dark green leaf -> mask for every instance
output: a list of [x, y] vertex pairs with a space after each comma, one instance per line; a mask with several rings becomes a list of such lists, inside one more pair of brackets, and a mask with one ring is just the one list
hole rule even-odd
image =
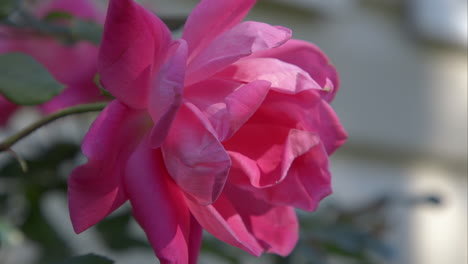
[[69, 13], [61, 11], [54, 11], [47, 14], [44, 19], [45, 21], [49, 21], [64, 20], [62, 19], [68, 20], [74, 17], [73, 16], [73, 15]]
[[94, 254], [88, 254], [86, 255], [74, 257], [64, 261], [54, 264], [111, 264], [115, 262], [104, 257], [98, 256]]
[[11, 13], [17, 6], [17, 0], [1, 0], [0, 3], [0, 20], [5, 18], [9, 16]]
[[35, 105], [45, 103], [61, 92], [64, 88], [64, 86], [56, 81], [45, 68], [31, 57], [21, 53], [9, 53], [7, 54], [0, 55], [0, 94], [2, 94], [12, 102], [21, 105]]

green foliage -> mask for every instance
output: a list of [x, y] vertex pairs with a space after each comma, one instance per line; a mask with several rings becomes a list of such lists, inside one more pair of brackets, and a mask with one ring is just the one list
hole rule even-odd
[[0, 3], [0, 20], [6, 18], [17, 6], [17, 0], [1, 0]]
[[[51, 224], [46, 219], [44, 213], [41, 209], [41, 202], [46, 194], [51, 191], [56, 191], [65, 193], [67, 188], [65, 180], [58, 173], [61, 164], [75, 157], [80, 148], [74, 144], [60, 143], [46, 149], [42, 149], [41, 155], [34, 158], [25, 159], [29, 167], [29, 173], [23, 173], [20, 167], [16, 161], [12, 159], [0, 168], [0, 179], [6, 186], [6, 192], [0, 194], [5, 198], [0, 201], [0, 218], [11, 223], [18, 232], [21, 232], [23, 236], [37, 243], [41, 250], [41, 255], [38, 264], [49, 264], [53, 261], [61, 260], [70, 256], [71, 252], [67, 245], [65, 240], [59, 235]], [[20, 211], [22, 216], [21, 219], [8, 219], [8, 216], [15, 211]], [[20, 199], [24, 201], [22, 206], [14, 203], [15, 199]]]
[[10, 53], [6, 54], [0, 55], [0, 93], [14, 103], [21, 105], [35, 105], [45, 103], [61, 92], [64, 88], [64, 86], [56, 81], [44, 67], [30, 56], [20, 53]]
[[115, 262], [114, 261], [107, 259], [107, 258], [92, 254], [88, 254], [86, 255], [73, 257], [67, 260], [60, 262], [54, 264], [112, 264]]

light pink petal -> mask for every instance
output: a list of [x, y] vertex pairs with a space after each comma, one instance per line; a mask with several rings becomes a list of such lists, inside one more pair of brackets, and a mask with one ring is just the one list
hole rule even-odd
[[296, 66], [277, 59], [269, 58], [247, 58], [237, 61], [215, 76], [241, 82], [250, 82], [258, 80], [264, 80], [270, 82], [273, 90], [285, 93], [292, 94], [298, 93], [305, 90], [313, 89], [322, 90], [322, 87], [315, 82], [307, 72]]
[[230, 29], [241, 21], [255, 3], [255, 0], [225, 0], [221, 1], [217, 0], [202, 0], [191, 13], [186, 22], [182, 38], [187, 41], [189, 48], [189, 53], [192, 58], [198, 54], [202, 50], [215, 38], [222, 33]]
[[68, 182], [68, 191], [70, 215], [75, 231], [79, 233], [85, 230], [99, 221], [121, 205], [126, 199], [121, 183], [126, 162], [136, 143], [147, 130], [148, 117], [143, 113], [131, 109], [117, 101], [112, 101], [98, 117], [92, 125], [83, 142], [82, 150], [88, 159], [87, 163], [74, 170]]
[[213, 203], [219, 196], [225, 184], [231, 164], [230, 158], [216, 137], [208, 121], [197, 108], [187, 103], [181, 107], [168, 135], [162, 146], [162, 151], [165, 163], [169, 173], [180, 188], [186, 192], [188, 196], [198, 203], [205, 205]]
[[265, 250], [271, 253], [275, 253], [284, 256], [289, 255], [294, 248], [298, 240], [299, 234], [298, 220], [295, 212], [292, 207], [282, 206], [274, 206], [262, 200], [256, 198], [254, 192], [249, 192], [228, 184], [226, 187], [226, 193], [238, 213], [242, 218], [247, 228], [256, 238]]
[[185, 72], [185, 66], [187, 58], [187, 47], [184, 40], [179, 40], [181, 41], [174, 42], [169, 53], [174, 53], [162, 68], [158, 78], [150, 92], [150, 99], [148, 107], [150, 113], [155, 124], [152, 131], [151, 140], [151, 144], [154, 149], [160, 146], [166, 137], [172, 122], [182, 102], [184, 86]]
[[263, 197], [266, 201], [280, 205], [291, 206], [305, 210], [312, 211], [317, 209], [320, 201], [327, 196], [332, 193], [331, 182], [331, 175], [329, 169], [328, 155], [325, 150], [322, 144], [321, 144], [309, 150], [309, 152], [295, 160], [291, 167], [285, 180], [278, 184], [268, 188], [258, 190], [257, 194]]
[[216, 202], [215, 204], [206, 206], [200, 205], [190, 199], [186, 199], [186, 202], [189, 207], [191, 212], [203, 228], [222, 241], [231, 245], [239, 248], [255, 256], [260, 256], [263, 251], [262, 247], [248, 229], [240, 216], [236, 211], [232, 203], [223, 193]]
[[292, 39], [282, 46], [275, 49], [266, 50], [253, 54], [252, 57], [275, 58], [280, 60], [297, 66], [310, 74], [310, 75], [319, 85], [319, 86], [324, 88], [323, 95], [326, 100], [329, 101], [333, 100], [339, 88], [339, 81], [338, 74], [334, 66], [330, 64], [330, 61], [324, 53], [315, 45], [304, 41]]
[[261, 105], [269, 90], [270, 83], [265, 81], [256, 81], [246, 84], [218, 79], [211, 79], [187, 88], [185, 95], [186, 99], [197, 106], [210, 121], [216, 132], [219, 141], [224, 141], [231, 137], [255, 112]]
[[101, 78], [101, 82], [105, 88], [121, 101], [133, 107], [141, 109], [146, 107], [150, 87], [161, 64], [164, 62], [166, 53], [171, 40], [170, 32], [166, 26], [161, 20], [132, 0], [111, 0], [109, 5], [104, 32], [103, 38], [100, 50], [98, 67]]
[[157, 256], [162, 264], [176, 264], [181, 263], [196, 264], [202, 235], [201, 228], [198, 223], [194, 220], [185, 203], [183, 195], [181, 191], [171, 179], [166, 170], [163, 162], [161, 153], [159, 149], [155, 150], [151, 148], [147, 142], [142, 142], [130, 158], [126, 169], [125, 182], [127, 193], [133, 208], [133, 214], [144, 230]]
[[0, 94], [0, 127], [5, 125], [8, 121], [11, 116], [18, 108], [18, 106], [12, 103], [2, 96]]
[[241, 58], [262, 50], [278, 47], [291, 38], [291, 30], [283, 27], [270, 25], [258, 22], [244, 22], [237, 25], [230, 30], [224, 33], [214, 40], [195, 58], [189, 64], [187, 70], [187, 86], [207, 78], [220, 71]]
[[[241, 128], [231, 139], [223, 143], [225, 147], [229, 152], [232, 159], [232, 167], [238, 169], [249, 178], [251, 185], [258, 188], [263, 188], [275, 185], [284, 180], [288, 174], [291, 166], [296, 159], [307, 152], [319, 143], [319, 139], [317, 135], [306, 131], [281, 127], [268, 124], [250, 124], [248, 123]], [[235, 170], [230, 175], [235, 175]]]

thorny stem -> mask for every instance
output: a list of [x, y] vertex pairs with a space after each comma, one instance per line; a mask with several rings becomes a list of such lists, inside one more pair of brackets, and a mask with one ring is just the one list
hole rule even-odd
[[10, 150], [13, 145], [22, 139], [26, 137], [32, 133], [36, 130], [55, 120], [71, 115], [83, 113], [90, 112], [102, 111], [106, 106], [107, 102], [98, 103], [84, 104], [66, 108], [46, 116], [39, 120], [26, 127], [18, 132], [7, 138], [7, 139], [0, 143], [0, 152], [6, 151]]

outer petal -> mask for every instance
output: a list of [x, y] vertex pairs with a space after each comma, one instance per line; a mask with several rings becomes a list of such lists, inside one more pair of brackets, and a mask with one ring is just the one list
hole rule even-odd
[[271, 253], [275, 253], [285, 256], [290, 254], [297, 242], [299, 236], [298, 232], [299, 230], [297, 217], [293, 208], [284, 206], [274, 206], [256, 198], [253, 191], [252, 193], [238, 188], [233, 185], [228, 184], [226, 187], [226, 194], [232, 202], [238, 213], [242, 218], [247, 228], [256, 238], [265, 250]]
[[77, 168], [73, 172], [68, 182], [68, 190], [70, 214], [75, 231], [79, 233], [85, 230], [99, 221], [121, 205], [126, 199], [121, 186], [122, 177], [126, 162], [137, 141], [147, 129], [148, 117], [143, 113], [131, 109], [117, 101], [113, 101], [99, 116], [91, 127], [83, 142], [82, 150], [88, 158], [88, 163]]
[[326, 55], [316, 46], [310, 43], [304, 41], [292, 39], [280, 47], [273, 49], [262, 51], [255, 54], [251, 57], [275, 58], [291, 64], [295, 65], [309, 73], [312, 78], [322, 87], [325, 88], [323, 93], [324, 97], [327, 101], [332, 101], [339, 88], [339, 81], [338, 74], [334, 66], [330, 64], [330, 62]]
[[174, 43], [169, 52], [174, 53], [163, 67], [155, 84], [150, 93], [150, 101], [148, 107], [150, 113], [155, 124], [152, 131], [151, 140], [151, 144], [154, 149], [160, 146], [166, 137], [172, 122], [182, 102], [184, 86], [185, 72], [185, 68], [187, 57], [187, 47], [184, 40], [179, 41]]
[[255, 3], [255, 0], [225, 0], [221, 1], [217, 0], [202, 0], [192, 12], [186, 22], [182, 38], [188, 42], [189, 52], [192, 58], [207, 46], [213, 40], [222, 33], [230, 29], [241, 21]]
[[12, 103], [2, 96], [0, 94], [0, 127], [6, 124], [10, 117], [18, 108], [18, 106]]
[[[223, 143], [229, 152], [233, 162], [233, 167], [241, 170], [249, 179], [251, 185], [257, 188], [263, 188], [275, 185], [284, 180], [288, 174], [291, 166], [295, 159], [308, 152], [310, 149], [319, 144], [319, 139], [317, 135], [309, 132], [295, 129], [291, 129], [267, 124], [246, 124], [229, 140]], [[238, 179], [236, 171], [233, 171], [230, 176]]]
[[247, 56], [255, 52], [280, 46], [290, 39], [292, 32], [288, 29], [283, 27], [270, 25], [258, 22], [243, 22], [221, 35], [216, 39], [194, 59], [189, 64], [187, 70], [187, 85], [193, 84], [207, 78], [243, 57]]
[[111, 0], [109, 6], [104, 32], [103, 38], [100, 50], [98, 68], [101, 75], [101, 82], [115, 97], [129, 105], [136, 108], [145, 108], [151, 83], [154, 79], [154, 75], [159, 69], [160, 65], [164, 62], [166, 53], [171, 39], [169, 30], [161, 20], [132, 0]]
[[189, 101], [197, 106], [210, 121], [218, 137], [219, 141], [224, 141], [231, 137], [256, 111], [261, 105], [269, 90], [270, 83], [265, 81], [257, 81], [246, 84], [242, 84], [235, 82], [217, 79], [211, 79], [187, 88], [185, 97]]
[[313, 89], [322, 90], [322, 87], [315, 82], [315, 80], [311, 78], [309, 74], [300, 68], [292, 64], [287, 63], [277, 59], [269, 58], [246, 58], [238, 61], [233, 64], [220, 73], [216, 75], [217, 77], [229, 79], [242, 82], [250, 82], [258, 80], [264, 80], [270, 82], [273, 90], [285, 93], [294, 94], [306, 90]]
[[260, 256], [263, 251], [262, 247], [248, 229], [242, 219], [237, 213], [231, 201], [223, 194], [222, 194], [216, 202], [215, 204], [205, 206], [197, 204], [190, 199], [186, 199], [187, 204], [189, 207], [191, 212], [203, 228], [219, 239], [233, 246], [240, 248], [253, 255]]
[[202, 235], [201, 228], [191, 215], [184, 201], [183, 195], [178, 187], [170, 178], [165, 168], [160, 150], [151, 149], [148, 142], [142, 142], [130, 158], [126, 171], [125, 182], [127, 193], [132, 205], [135, 217], [145, 231], [157, 256], [162, 264], [177, 264], [181, 263], [196, 264]]
[[185, 191], [192, 199], [199, 203], [204, 205], [213, 203], [219, 196], [225, 184], [231, 164], [230, 158], [216, 137], [207, 119], [192, 105], [187, 103], [180, 108], [176, 119], [175, 119], [168, 136], [162, 146], [162, 151], [165, 163], [170, 175], [181, 189]]

